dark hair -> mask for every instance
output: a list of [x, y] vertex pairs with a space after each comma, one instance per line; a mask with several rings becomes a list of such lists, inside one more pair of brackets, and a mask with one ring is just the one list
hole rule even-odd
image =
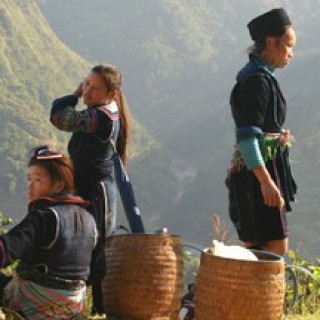
[[272, 36], [267, 36], [258, 40], [257, 40], [247, 49], [247, 53], [250, 55], [257, 56], [255, 57], [261, 58], [264, 51], [266, 47], [266, 38], [268, 37], [272, 37], [277, 38], [278, 41], [286, 32], [288, 28], [293, 27], [290, 25], [288, 25], [284, 27], [283, 31], [281, 31], [281, 34]]
[[249, 47], [247, 51], [249, 55], [251, 55], [255, 56], [259, 58], [261, 58], [261, 56], [265, 49], [266, 45], [266, 38], [264, 38], [254, 42], [254, 44]]
[[28, 163], [28, 167], [35, 166], [40, 166], [44, 168], [48, 173], [53, 182], [62, 181], [64, 182], [64, 187], [61, 193], [66, 194], [70, 194], [74, 193], [74, 171], [71, 160], [67, 157], [60, 153], [53, 151], [47, 146], [40, 146], [32, 149], [32, 154]]
[[103, 65], [98, 65], [92, 68], [91, 72], [101, 75], [104, 79], [106, 86], [107, 90], [111, 92], [113, 91], [116, 93], [115, 100], [117, 104], [119, 109], [120, 129], [116, 147], [118, 153], [122, 159], [123, 163], [126, 164], [127, 162], [127, 146], [129, 141], [131, 130], [131, 117], [125, 96], [122, 91], [122, 76], [118, 68], [112, 65], [106, 64], [101, 64]]

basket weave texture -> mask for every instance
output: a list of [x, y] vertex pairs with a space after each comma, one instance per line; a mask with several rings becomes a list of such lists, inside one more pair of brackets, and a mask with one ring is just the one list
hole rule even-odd
[[116, 316], [121, 318], [137, 320], [177, 320], [183, 292], [183, 272], [182, 245], [180, 237], [167, 235], [151, 235], [123, 235], [110, 237], [106, 241], [105, 254], [106, 252], [106, 274], [104, 278], [102, 287], [104, 307], [108, 316]]
[[195, 318], [198, 320], [278, 320], [282, 319], [285, 290], [284, 262], [282, 258], [275, 260], [270, 257], [267, 252], [258, 254], [259, 261], [244, 261], [217, 257], [204, 251], [201, 256], [200, 265], [196, 280], [195, 293]]

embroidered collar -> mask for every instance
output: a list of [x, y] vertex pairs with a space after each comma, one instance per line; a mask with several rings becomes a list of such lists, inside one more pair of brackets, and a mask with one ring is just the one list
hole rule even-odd
[[73, 195], [69, 194], [71, 195], [52, 196], [42, 197], [33, 201], [28, 204], [28, 212], [29, 212], [36, 208], [44, 208], [50, 206], [48, 205], [69, 204], [73, 204], [82, 206], [86, 207], [90, 205], [90, 202], [89, 202], [78, 196]]

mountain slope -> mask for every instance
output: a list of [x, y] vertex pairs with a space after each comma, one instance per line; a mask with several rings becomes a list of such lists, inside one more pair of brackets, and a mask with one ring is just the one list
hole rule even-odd
[[[25, 169], [29, 150], [39, 144], [49, 142], [58, 146], [61, 151], [66, 147], [69, 134], [58, 132], [49, 122], [49, 109], [52, 101], [55, 97], [70, 93], [89, 70], [90, 64], [62, 43], [49, 26], [34, 0], [23, 1], [19, 0], [0, 1], [0, 157], [1, 161], [0, 166], [0, 211], [14, 217], [20, 217], [25, 211]], [[138, 124], [135, 129], [137, 137], [133, 151], [134, 156], [146, 154], [157, 146], [145, 128]]]
[[[61, 39], [77, 52], [91, 61], [108, 61], [119, 65], [125, 76], [125, 90], [134, 113], [152, 132], [161, 142], [161, 152], [169, 153], [171, 157], [157, 172], [146, 171], [148, 166], [137, 169], [133, 165], [131, 171], [138, 184], [148, 176], [148, 184], [142, 183], [140, 197], [149, 200], [146, 212], [157, 213], [158, 223], [168, 225], [172, 231], [181, 233], [185, 238], [202, 242], [208, 239], [212, 229], [211, 214], [218, 211], [226, 220], [227, 194], [223, 181], [234, 141], [233, 127], [228, 100], [236, 72], [246, 60], [245, 48], [251, 44], [246, 27], [247, 22], [253, 17], [274, 6], [284, 6], [288, 9], [298, 35], [297, 56], [288, 69], [276, 72], [288, 101], [289, 109], [287, 125], [296, 137], [297, 142], [292, 150], [293, 167], [299, 187], [298, 201], [290, 218], [294, 244], [303, 241], [308, 249], [312, 246], [319, 254], [319, 248], [315, 247], [317, 224], [320, 204], [317, 194], [319, 163], [319, 109], [317, 105], [319, 88], [319, 74], [317, 33], [320, 9], [317, 0], [308, 0], [297, 2], [269, 0], [218, 1], [200, 0], [136, 0], [107, 1], [99, 0], [38, 0], [41, 8], [50, 23]], [[167, 188], [165, 180], [161, 180], [159, 170], [164, 170], [164, 166], [173, 169], [181, 190], [164, 199], [162, 192]], [[155, 156], [144, 161], [157, 161]], [[306, 235], [305, 229], [310, 230]]]
[[[20, 161], [27, 150], [39, 138], [48, 139], [55, 138], [52, 134], [51, 126], [47, 120], [48, 116], [47, 110], [53, 97], [73, 88], [75, 79], [80, 78], [88, 68], [88, 63], [63, 45], [48, 26], [34, 1], [13, 1], [0, 2], [0, 27], [1, 47], [0, 52], [1, 80], [1, 151], [4, 156], [19, 156]], [[27, 143], [22, 139], [27, 138]], [[20, 138], [16, 140], [15, 135]]]

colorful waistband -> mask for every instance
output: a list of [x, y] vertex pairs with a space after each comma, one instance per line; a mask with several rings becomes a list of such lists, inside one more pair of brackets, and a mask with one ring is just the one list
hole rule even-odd
[[[259, 145], [263, 160], [265, 161], [272, 160], [276, 157], [277, 154], [287, 148], [291, 147], [294, 139], [289, 130], [284, 130], [280, 133], [264, 133], [259, 139]], [[234, 172], [238, 172], [246, 166], [243, 158], [241, 153], [239, 144], [238, 143], [234, 145], [234, 151], [233, 156], [231, 160], [231, 165], [228, 171]]]

